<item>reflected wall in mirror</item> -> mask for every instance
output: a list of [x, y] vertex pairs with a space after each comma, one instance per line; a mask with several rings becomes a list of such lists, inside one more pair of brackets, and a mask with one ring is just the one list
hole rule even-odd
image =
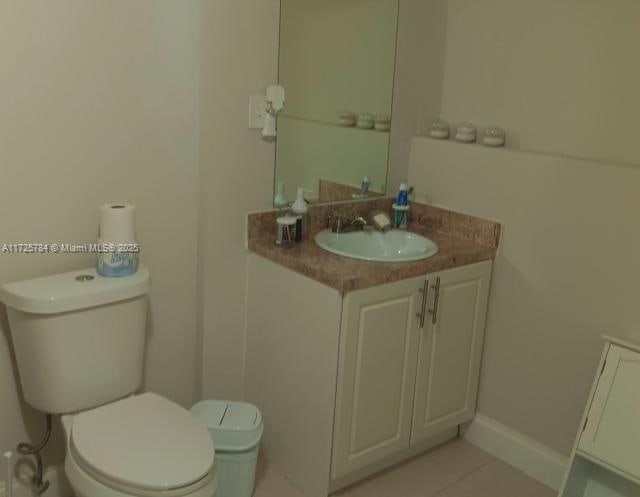
[[[306, 198], [312, 201], [333, 201], [357, 197], [364, 177], [370, 180], [369, 195], [385, 193], [389, 150], [389, 129], [392, 103], [398, 18], [398, 0], [281, 0], [279, 82], [287, 91], [286, 107], [279, 117], [275, 175], [276, 185], [283, 183], [286, 196], [292, 202], [298, 187], [304, 187]], [[380, 117], [378, 127], [368, 119], [356, 122], [363, 113], [371, 118]]]

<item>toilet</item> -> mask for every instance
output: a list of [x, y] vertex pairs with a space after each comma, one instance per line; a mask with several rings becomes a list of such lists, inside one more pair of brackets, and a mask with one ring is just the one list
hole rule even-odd
[[45, 413], [60, 415], [66, 438], [65, 472], [77, 497], [213, 497], [218, 480], [214, 464], [214, 446], [207, 429], [201, 421], [187, 410], [155, 393], [136, 393], [142, 385], [148, 292], [150, 288], [150, 274], [144, 266], [133, 275], [117, 278], [104, 278], [91, 269], [6, 284], [0, 290], [0, 299], [6, 306], [23, 393], [28, 404]]

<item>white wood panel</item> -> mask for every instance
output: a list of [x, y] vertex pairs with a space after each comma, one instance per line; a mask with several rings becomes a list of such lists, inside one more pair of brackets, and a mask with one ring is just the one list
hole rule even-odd
[[596, 463], [577, 455], [568, 473], [567, 483], [564, 490], [561, 494], [562, 497], [637, 497], [640, 493], [640, 486], [636, 483], [621, 476]]
[[253, 254], [249, 258], [248, 304], [245, 372], [245, 399], [259, 406], [264, 417], [264, 431], [262, 449], [270, 462], [308, 497], [327, 497], [329, 485], [342, 298], [341, 294], [335, 290]]
[[640, 477], [640, 353], [612, 344], [607, 355], [606, 363], [595, 392], [584, 431], [579, 442], [579, 450], [639, 480]]
[[428, 307], [434, 310], [436, 298], [436, 282], [439, 277], [440, 283], [437, 310], [437, 319], [433, 322], [431, 313], [421, 334], [413, 420], [412, 443], [416, 443], [442, 431], [472, 419], [475, 412], [491, 271], [491, 261], [440, 272], [428, 277], [430, 290], [428, 298]]
[[349, 293], [345, 299], [342, 327], [341, 349], [334, 441], [334, 458], [332, 468], [332, 478], [338, 478], [396, 453], [409, 447], [418, 339], [419, 320], [415, 315], [421, 311], [422, 298], [420, 291], [424, 285], [425, 277], [407, 280]]

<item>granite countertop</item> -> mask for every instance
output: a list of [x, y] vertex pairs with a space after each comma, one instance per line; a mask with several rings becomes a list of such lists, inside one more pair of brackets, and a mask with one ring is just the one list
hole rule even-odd
[[314, 279], [343, 293], [423, 275], [460, 266], [495, 259], [496, 247], [483, 246], [468, 240], [458, 239], [439, 233], [413, 227], [410, 231], [420, 234], [432, 240], [439, 248], [439, 252], [432, 257], [421, 261], [396, 263], [362, 261], [333, 254], [317, 246], [312, 238], [292, 248], [283, 248], [275, 244], [272, 238], [255, 239], [250, 241], [249, 250], [276, 263]]
[[[248, 247], [250, 251], [269, 260], [327, 285], [343, 293], [428, 274], [456, 267], [494, 259], [496, 255], [500, 230], [500, 224], [423, 205], [413, 216], [414, 223], [409, 230], [432, 240], [439, 247], [439, 252], [432, 257], [421, 261], [396, 263], [362, 261], [333, 254], [315, 245], [314, 236], [320, 229], [312, 229], [309, 239], [291, 248], [284, 248], [275, 244], [272, 230], [273, 212], [249, 216], [249, 228]], [[372, 202], [371, 209], [380, 209], [380, 201]], [[319, 218], [326, 214], [326, 210], [318, 212]], [[353, 207], [347, 204], [346, 209], [353, 211]], [[457, 224], [465, 225], [462, 231]], [[474, 227], [478, 227], [478, 232], [473, 231]], [[366, 205], [359, 202], [358, 206]], [[310, 225], [314, 227], [313, 219]]]

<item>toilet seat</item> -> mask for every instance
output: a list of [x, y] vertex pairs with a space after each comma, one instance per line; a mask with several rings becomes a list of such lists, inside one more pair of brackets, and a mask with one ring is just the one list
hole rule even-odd
[[210, 482], [213, 476], [214, 448], [209, 434], [201, 422], [185, 409], [153, 393], [148, 393], [135, 396], [76, 415], [73, 421], [69, 443], [70, 455], [81, 469], [99, 482], [118, 490], [147, 495], [184, 490], [189, 493]]

